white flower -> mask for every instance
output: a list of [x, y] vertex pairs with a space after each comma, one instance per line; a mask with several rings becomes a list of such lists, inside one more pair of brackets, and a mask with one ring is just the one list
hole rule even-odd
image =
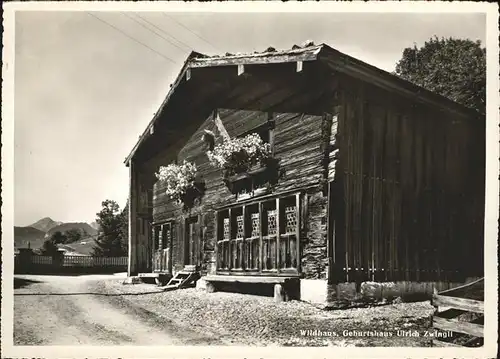
[[227, 169], [238, 165], [235, 162], [243, 161], [250, 164], [254, 164], [261, 160], [270, 156], [270, 146], [268, 143], [264, 143], [258, 134], [250, 134], [241, 138], [234, 138], [224, 141], [222, 144], [216, 145], [213, 151], [207, 151], [207, 156], [212, 164], [220, 168]]
[[177, 198], [186, 192], [188, 188], [193, 186], [197, 171], [195, 164], [185, 161], [184, 161], [182, 165], [171, 164], [167, 166], [163, 166], [159, 168], [159, 172], [155, 175], [160, 181], [164, 181], [166, 186], [166, 194], [173, 198]]

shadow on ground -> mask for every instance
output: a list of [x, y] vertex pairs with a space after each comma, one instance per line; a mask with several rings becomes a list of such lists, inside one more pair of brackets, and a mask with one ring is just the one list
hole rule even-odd
[[[151, 291], [149, 292], [142, 292], [120, 293], [110, 293], [88, 292], [72, 292], [66, 293], [50, 292], [18, 293], [14, 293], [14, 296], [73, 296], [86, 295], [106, 297], [112, 297], [135, 296], [141, 296], [145, 295], [158, 294], [162, 291]], [[15, 289], [21, 288], [23, 287], [16, 287], [15, 285]], [[32, 281], [27, 281], [30, 282]]]
[[20, 275], [55, 276], [88, 276], [111, 275], [121, 275], [125, 272], [93, 270], [80, 269], [82, 270], [77, 269], [73, 269], [71, 266], [69, 270], [56, 270], [52, 271], [48, 270], [35, 270], [23, 272], [19, 271], [14, 273]]
[[35, 283], [42, 283], [39, 281], [22, 278], [20, 278], [14, 277], [14, 289], [18, 289], [23, 288]]

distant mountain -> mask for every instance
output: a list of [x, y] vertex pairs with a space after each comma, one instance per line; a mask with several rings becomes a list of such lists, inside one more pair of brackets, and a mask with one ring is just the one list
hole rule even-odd
[[35, 228], [29, 226], [27, 227], [14, 227], [14, 244], [15, 248], [28, 248], [29, 245], [33, 249], [39, 249], [43, 244], [44, 240], [45, 232]]
[[63, 223], [64, 222], [57, 222], [48, 217], [45, 217], [34, 223], [29, 226], [30, 227], [37, 229], [46, 233], [47, 232], [54, 227], [59, 225]]
[[51, 238], [52, 234], [58, 231], [62, 232], [63, 233], [67, 231], [75, 229], [79, 230], [82, 236], [83, 237], [87, 237], [94, 236], [97, 234], [97, 230], [89, 225], [88, 223], [82, 222], [75, 222], [71, 223], [64, 223], [59, 225], [52, 228], [47, 232], [45, 236], [47, 238]]
[[[87, 223], [81, 222], [67, 223], [57, 222], [47, 217], [35, 222], [32, 226], [20, 227], [14, 227], [14, 248], [28, 248], [28, 246], [34, 250], [41, 248], [43, 245], [44, 241], [51, 237], [53, 233], [59, 231], [63, 233], [75, 229], [79, 231], [81, 235], [81, 239], [73, 244], [74, 243], [67, 243], [67, 248], [62, 247], [70, 252], [88, 255], [94, 243], [93, 237], [97, 236], [97, 230]], [[72, 250], [68, 247], [74, 247]], [[47, 231], [43, 229], [48, 228]]]

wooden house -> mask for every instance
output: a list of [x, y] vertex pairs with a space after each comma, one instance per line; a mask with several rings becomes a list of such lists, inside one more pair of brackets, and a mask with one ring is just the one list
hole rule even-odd
[[[286, 291], [296, 293], [303, 299], [321, 302], [346, 295], [358, 295], [365, 283], [390, 283], [432, 292], [432, 286], [463, 282], [483, 275], [483, 232], [485, 176], [485, 116], [340, 52], [326, 45], [307, 43], [283, 52], [270, 48], [261, 53], [207, 56], [194, 52], [190, 54], [161, 106], [126, 160], [130, 173], [130, 199], [129, 276], [147, 273], [173, 275], [185, 269], [199, 273], [201, 283], [230, 282], [285, 283]], [[205, 133], [214, 133], [215, 144], [255, 132], [269, 145], [274, 165], [266, 165], [228, 177], [209, 161], [207, 153], [212, 146], [204, 140]], [[188, 207], [166, 195], [164, 183], [155, 176], [161, 166], [185, 161], [197, 166], [197, 179], [205, 188]]]

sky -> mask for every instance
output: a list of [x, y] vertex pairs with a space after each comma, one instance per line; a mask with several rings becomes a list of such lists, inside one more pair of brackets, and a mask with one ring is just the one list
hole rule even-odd
[[114, 199], [123, 207], [128, 193], [128, 171], [123, 162], [163, 100], [189, 52], [193, 50], [209, 54], [262, 51], [271, 45], [277, 49], [286, 49], [309, 40], [330, 45], [338, 50], [387, 71], [393, 71], [404, 49], [414, 45], [420, 46], [432, 36], [467, 38], [485, 43], [485, 14], [457, 14], [311, 13], [235, 13], [89, 12], [17, 11], [15, 21], [14, 192], [14, 225], [23, 227], [45, 217], [64, 222], [93, 222], [104, 199]]

